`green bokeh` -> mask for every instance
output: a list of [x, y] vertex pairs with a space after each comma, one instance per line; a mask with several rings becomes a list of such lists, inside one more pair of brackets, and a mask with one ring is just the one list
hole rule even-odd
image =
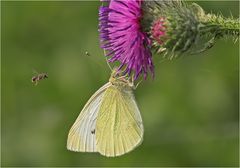
[[[154, 80], [148, 79], [139, 86], [135, 93], [144, 122], [145, 132], [143, 144], [129, 154], [115, 158], [107, 158], [95, 153], [76, 153], [66, 150], [66, 142], [68, 131], [86, 102], [96, 90], [108, 81], [110, 71], [103, 56], [103, 51], [99, 48], [98, 27], [98, 8], [101, 2], [87, 1], [73, 2], [2, 2], [1, 14], [2, 24], [1, 28], [2, 34], [1, 52], [2, 58], [1, 63], [2, 95], [1, 100], [2, 120], [2, 166], [238, 166], [238, 141], [239, 101], [238, 76], [239, 70], [238, 65], [238, 43], [234, 44], [231, 40], [221, 40], [210, 50], [202, 54], [183, 57], [177, 60], [161, 62], [160, 56], [154, 55], [156, 76]], [[238, 1], [200, 1], [200, 5], [209, 12], [222, 12], [224, 16], [239, 16]], [[31, 82], [31, 78], [34, 74], [34, 70], [48, 73], [50, 77], [35, 87]], [[89, 52], [91, 56], [85, 56], [85, 51]]]

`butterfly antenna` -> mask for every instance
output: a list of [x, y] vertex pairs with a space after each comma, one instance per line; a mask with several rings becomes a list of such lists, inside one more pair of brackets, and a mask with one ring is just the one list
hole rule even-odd
[[137, 89], [137, 88], [142, 81], [143, 79], [144, 78], [140, 79], [140, 81], [137, 81], [139, 82], [135, 85], [134, 84], [134, 76], [132, 76], [132, 82], [131, 80], [132, 86], [134, 86], [133, 88], [136, 89]]
[[142, 79], [136, 84], [135, 89], [136, 89], [142, 81], [144, 79]]
[[106, 52], [104, 48], [103, 50], [106, 61], [107, 64], [110, 70], [113, 71], [113, 69], [110, 65], [106, 56]]

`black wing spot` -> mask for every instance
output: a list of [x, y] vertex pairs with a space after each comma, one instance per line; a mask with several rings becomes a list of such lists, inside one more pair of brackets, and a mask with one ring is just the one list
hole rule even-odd
[[90, 131], [92, 132], [90, 133], [95, 134], [95, 129]]

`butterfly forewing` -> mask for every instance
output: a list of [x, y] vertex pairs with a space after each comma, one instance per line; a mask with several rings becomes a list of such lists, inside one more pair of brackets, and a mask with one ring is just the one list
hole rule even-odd
[[96, 143], [97, 151], [103, 155], [113, 157], [122, 155], [132, 150], [140, 144], [143, 138], [143, 126], [141, 116], [134, 97], [132, 90], [130, 87], [126, 89], [119, 86], [113, 86], [113, 85], [106, 89], [105, 93], [102, 98], [102, 100], [97, 119], [96, 128]]
[[96, 152], [96, 137], [95, 133], [96, 121], [100, 107], [105, 91], [111, 84], [107, 83], [98, 90], [89, 100], [86, 104], [78, 117], [69, 132], [68, 136], [67, 145], [67, 149], [72, 150], [70, 151], [85, 152]]

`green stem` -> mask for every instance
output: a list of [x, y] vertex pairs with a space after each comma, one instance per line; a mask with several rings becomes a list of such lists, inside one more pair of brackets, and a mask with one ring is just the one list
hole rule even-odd
[[216, 37], [222, 37], [231, 36], [234, 38], [239, 38], [239, 32], [240, 28], [239, 19], [228, 18], [224, 18], [224, 17], [211, 14], [208, 14], [203, 17], [201, 17], [200, 22], [201, 22], [203, 26], [201, 30], [201, 31], [203, 34], [207, 32], [211, 33], [212, 34]]

